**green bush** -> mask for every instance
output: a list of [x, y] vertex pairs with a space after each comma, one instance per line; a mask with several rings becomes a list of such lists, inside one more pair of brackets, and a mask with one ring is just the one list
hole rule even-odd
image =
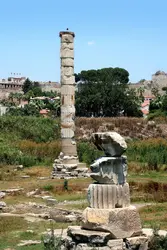
[[46, 185], [42, 188], [46, 191], [52, 191], [54, 189], [53, 185], [49, 184], [47, 185]]
[[80, 162], [84, 162], [88, 165], [89, 165], [96, 159], [102, 156], [103, 154], [104, 156], [104, 152], [102, 151], [97, 150], [95, 146], [91, 143], [85, 142], [79, 142], [77, 146], [78, 155]]
[[0, 161], [2, 164], [13, 165], [25, 165], [23, 166], [28, 167], [36, 164], [37, 162], [36, 158], [28, 155], [23, 154], [23, 153], [16, 148], [13, 147], [8, 145], [4, 145], [0, 144]]
[[131, 142], [128, 144], [128, 148], [126, 154], [128, 156], [128, 160], [131, 161], [145, 163], [147, 163], [148, 169], [149, 170], [158, 170], [160, 165], [167, 164], [167, 153], [166, 155], [167, 149], [167, 142], [165, 139], [161, 138], [149, 138], [151, 139], [143, 140], [139, 140]]
[[38, 142], [46, 142], [51, 141], [60, 137], [59, 120], [53, 120], [48, 118], [25, 116], [26, 117], [16, 116], [4, 116], [0, 117], [0, 129], [1, 133], [11, 133], [11, 132], [18, 136], [21, 139], [27, 139], [32, 140]]
[[153, 236], [149, 242], [148, 249], [149, 250], [166, 250], [167, 248], [167, 236], [162, 236], [158, 235], [158, 229], [155, 228], [153, 232]]
[[147, 117], [148, 120], [154, 120], [155, 118], [162, 117], [166, 117], [167, 116], [166, 112], [160, 110], [156, 110], [156, 111], [149, 113]]

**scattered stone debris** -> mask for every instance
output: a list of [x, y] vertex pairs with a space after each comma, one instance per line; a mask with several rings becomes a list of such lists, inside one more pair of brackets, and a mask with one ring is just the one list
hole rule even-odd
[[41, 244], [41, 241], [37, 240], [32, 241], [34, 240], [23, 240], [25, 241], [20, 241], [22, 242], [17, 245], [17, 246], [21, 247], [22, 246], [30, 246], [34, 245]]
[[45, 200], [52, 198], [52, 196], [41, 196], [42, 199]]
[[0, 209], [4, 208], [5, 206], [6, 208], [6, 203], [2, 201], [0, 201]]
[[[64, 157], [62, 160], [59, 156], [59, 159], [56, 159], [54, 164], [53, 165], [52, 178], [66, 179], [77, 178], [86, 178], [90, 176], [89, 171], [89, 169], [80, 163], [68, 163], [68, 160], [66, 164], [66, 158], [64, 164]], [[70, 158], [69, 161], [72, 161], [72, 158]]]
[[5, 192], [0, 192], [0, 199], [4, 198], [6, 196]]
[[59, 202], [55, 199], [53, 198], [49, 198], [47, 199], [46, 200], [46, 204], [49, 206], [53, 206]]
[[51, 178], [49, 177], [37, 177], [38, 180], [49, 180]]
[[32, 191], [27, 193], [26, 195], [27, 197], [31, 197], [35, 195], [40, 194], [40, 190], [38, 189], [36, 189]]
[[1, 190], [0, 193], [10, 194], [8, 195], [14, 195], [22, 193], [24, 190], [24, 188], [9, 188], [11, 189]]
[[[106, 155], [96, 160], [90, 167], [91, 171], [92, 171], [91, 176], [96, 182], [94, 184], [90, 184], [88, 190], [88, 199], [89, 205], [80, 216], [81, 220], [81, 226], [70, 226], [67, 230], [67, 237], [62, 239], [63, 245], [65, 250], [90, 250], [94, 247], [100, 250], [109, 250], [111, 249], [116, 250], [131, 249], [138, 250], [136, 249], [148, 250], [148, 237], [143, 235], [139, 214], [135, 206], [130, 206], [130, 197], [129, 186], [126, 179], [127, 175], [127, 157], [122, 155], [125, 151], [127, 147], [125, 140], [120, 135], [115, 132], [111, 132], [101, 133], [100, 132], [92, 134], [92, 139], [97, 148], [103, 150]], [[59, 220], [62, 218], [59, 215]]]
[[22, 170], [24, 168], [23, 165], [18, 165], [17, 168], [17, 170]]
[[28, 175], [24, 175], [20, 177], [24, 179], [30, 178], [30, 176]]

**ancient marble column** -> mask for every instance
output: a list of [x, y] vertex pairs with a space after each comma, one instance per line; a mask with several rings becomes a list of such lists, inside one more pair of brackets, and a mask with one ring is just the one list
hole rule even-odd
[[[74, 140], [75, 132], [75, 120], [74, 122], [75, 116], [75, 87], [74, 66], [74, 40], [75, 34], [72, 32], [66, 31], [64, 31], [59, 33], [61, 40], [61, 49], [60, 53], [61, 61], [61, 131], [62, 149], [62, 153], [66, 156], [72, 156], [77, 157], [77, 153], [75, 139]], [[73, 162], [74, 164], [74, 160], [73, 158]]]
[[75, 139], [75, 88], [74, 65], [74, 38], [75, 36], [73, 32], [63, 31], [59, 33], [61, 40], [60, 58], [61, 62], [61, 142], [62, 146], [61, 148], [61, 152], [58, 158], [54, 160], [52, 176], [54, 178], [71, 178], [88, 177], [88, 169], [84, 163], [80, 163], [78, 159], [77, 150]]

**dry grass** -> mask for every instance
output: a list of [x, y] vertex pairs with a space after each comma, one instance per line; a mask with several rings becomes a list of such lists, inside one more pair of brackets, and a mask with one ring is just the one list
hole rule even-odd
[[27, 140], [23, 140], [18, 143], [18, 145], [19, 149], [24, 153], [34, 156], [38, 158], [51, 158], [56, 159], [58, 156], [61, 150], [61, 144], [60, 140], [52, 141], [53, 142], [41, 143], [37, 143], [33, 141]]
[[39, 166], [35, 166], [32, 168], [25, 168], [23, 172], [23, 173], [32, 177], [50, 177], [51, 175], [51, 171], [53, 170], [49, 167]]
[[131, 200], [133, 201], [137, 201], [141, 200], [147, 202], [151, 201], [156, 202], [166, 202], [167, 198], [167, 183], [162, 183], [153, 181], [143, 182], [138, 182], [132, 181], [130, 182], [129, 182], [131, 194]]
[[147, 124], [147, 120], [143, 119], [144, 118], [116, 117], [112, 117], [106, 118], [108, 117], [98, 118], [82, 118], [82, 117], [76, 119], [76, 135], [78, 139], [86, 138], [87, 137], [89, 138], [91, 134], [98, 131], [102, 132], [109, 131], [114, 131], [119, 133], [123, 136], [133, 138], [137, 138], [141, 139], [145, 138], [162, 136], [162, 131], [159, 127], [155, 125], [151, 125]]

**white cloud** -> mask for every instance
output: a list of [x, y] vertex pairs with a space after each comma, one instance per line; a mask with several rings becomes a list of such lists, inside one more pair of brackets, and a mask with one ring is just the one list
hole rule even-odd
[[87, 45], [88, 43], [88, 46], [91, 46], [95, 44], [95, 42], [93, 41], [88, 41]]

